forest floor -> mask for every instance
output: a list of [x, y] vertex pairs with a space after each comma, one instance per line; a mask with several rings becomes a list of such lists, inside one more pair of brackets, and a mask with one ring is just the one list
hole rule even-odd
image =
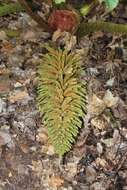
[[[53, 40], [50, 34], [39, 29], [36, 25], [26, 13], [13, 14], [0, 18], [0, 190], [127, 190], [127, 35], [113, 35], [109, 33], [99, 32], [83, 37], [80, 41], [76, 42], [76, 38], [66, 34], [56, 40], [56, 35]], [[86, 118], [84, 118], [84, 126], [81, 130], [77, 140], [73, 148], [64, 158], [63, 163], [60, 163], [59, 157], [55, 153], [52, 145], [48, 143], [48, 138], [46, 130], [41, 122], [41, 117], [36, 104], [38, 78], [37, 77], [37, 67], [41, 60], [42, 56], [45, 52], [44, 44], [48, 43], [65, 44], [65, 48], [69, 48], [82, 55], [85, 72], [83, 80], [87, 81], [88, 87], [88, 112]], [[127, 7], [120, 5], [114, 13], [106, 16], [107, 20], [119, 23], [127, 23]], [[19, 33], [8, 35], [6, 29], [19, 30]]]

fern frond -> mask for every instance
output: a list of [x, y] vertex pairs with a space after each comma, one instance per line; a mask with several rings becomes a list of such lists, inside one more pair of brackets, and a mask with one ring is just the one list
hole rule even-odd
[[39, 75], [38, 98], [39, 107], [40, 111], [44, 114], [43, 121], [48, 130], [48, 134], [51, 141], [56, 151], [59, 155], [63, 155], [64, 153], [69, 151], [79, 131], [79, 127], [80, 129], [82, 125], [81, 117], [82, 119], [85, 115], [86, 109], [86, 86], [80, 81], [81, 61], [80, 57], [73, 53], [69, 53], [66, 51], [59, 50], [55, 50], [51, 48], [48, 48], [49, 53], [44, 56], [41, 64], [38, 71]]

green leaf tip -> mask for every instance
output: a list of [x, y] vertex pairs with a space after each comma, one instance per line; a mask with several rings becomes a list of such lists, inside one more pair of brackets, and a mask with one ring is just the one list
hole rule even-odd
[[55, 4], [59, 4], [64, 3], [67, 1], [65, 0], [54, 0]]
[[116, 8], [119, 3], [119, 0], [99, 0], [100, 4], [102, 2], [104, 2], [108, 11], [112, 11], [115, 7]]

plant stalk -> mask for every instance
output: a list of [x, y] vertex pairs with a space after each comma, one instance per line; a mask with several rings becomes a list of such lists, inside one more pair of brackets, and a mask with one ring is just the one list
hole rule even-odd
[[123, 34], [127, 34], [127, 24], [118, 24], [107, 22], [101, 21], [97, 21], [95, 22], [88, 22], [90, 23], [82, 22], [80, 25], [78, 31], [78, 37], [80, 38], [84, 36], [85, 35], [93, 33], [93, 32], [102, 31], [116, 34], [118, 33], [119, 35], [119, 33]]
[[42, 19], [44, 18], [41, 18], [38, 14], [33, 12], [26, 0], [18, 0], [19, 2], [26, 11], [31, 17], [32, 19], [36, 21], [39, 25], [47, 31], [51, 31], [50, 30], [47, 23], [45, 23], [47, 22]]

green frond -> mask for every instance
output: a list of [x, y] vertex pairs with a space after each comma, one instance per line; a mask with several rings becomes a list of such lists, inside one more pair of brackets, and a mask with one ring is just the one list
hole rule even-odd
[[65, 50], [66, 51], [59, 50], [55, 50], [49, 47], [48, 48], [48, 54], [44, 55], [41, 63], [38, 70], [39, 77], [38, 94], [38, 103], [40, 111], [43, 113], [43, 120], [44, 124], [47, 128], [49, 137], [56, 151], [60, 155], [62, 155], [70, 150], [81, 127], [82, 127], [82, 123], [81, 118], [85, 117], [86, 109], [86, 87], [80, 80], [81, 62], [81, 58], [77, 55], [73, 53], [69, 53]]

